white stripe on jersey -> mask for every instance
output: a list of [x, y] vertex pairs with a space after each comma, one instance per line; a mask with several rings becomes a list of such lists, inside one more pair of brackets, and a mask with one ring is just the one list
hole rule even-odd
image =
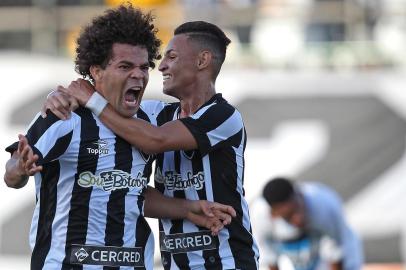
[[219, 252], [222, 264], [223, 269], [234, 269], [236, 268], [233, 254], [232, 254], [230, 246], [228, 240], [230, 237], [228, 229], [224, 229], [220, 232], [219, 237]]
[[214, 202], [213, 191], [211, 175], [210, 166], [210, 162], [209, 155], [204, 155], [206, 156], [202, 157], [204, 173], [205, 177], [205, 186], [206, 196], [208, 201]]
[[[29, 235], [29, 242], [31, 250], [31, 252], [34, 248], [36, 240], [37, 231], [40, 207], [40, 196], [37, 196], [37, 201], [34, 209]], [[40, 173], [36, 173], [34, 176], [35, 184], [35, 194], [40, 194], [40, 184], [42, 180], [42, 177]]]
[[[251, 225], [249, 213], [249, 209], [247, 201], [243, 198], [242, 194], [244, 194], [243, 191], [243, 185], [242, 181], [243, 175], [244, 158], [243, 156], [238, 154], [239, 153], [244, 153], [244, 148], [243, 150], [244, 145], [242, 144], [237, 148], [233, 147], [233, 149], [235, 149], [236, 154], [237, 168], [237, 172], [239, 181], [237, 181], [237, 188], [239, 191], [241, 199], [241, 209], [242, 207], [244, 213], [248, 213], [245, 215], [243, 215], [243, 226], [246, 228], [247, 232], [251, 232]], [[259, 256], [259, 250], [258, 246], [254, 237], [252, 237], [253, 240], [255, 244], [254, 243], [253, 247], [254, 252], [258, 258]], [[242, 141], [246, 140], [245, 139], [245, 133], [243, 133], [243, 137]], [[257, 269], [259, 266], [259, 264], [257, 260]]]
[[[61, 125], [59, 121], [55, 123], [50, 127], [48, 129], [38, 140], [35, 146], [37, 149], [41, 149], [42, 156], [45, 157], [54, 146], [57, 140], [61, 137], [67, 134], [73, 130], [74, 123], [77, 121], [80, 123], [80, 119], [77, 115], [72, 113], [72, 120], [70, 121], [64, 121], [64, 124]], [[55, 136], [55, 133], [59, 135], [59, 137]], [[53, 130], [58, 129], [58, 132], [57, 132]]]
[[196, 119], [200, 118], [201, 116], [202, 115], [211, 107], [217, 104], [215, 103], [211, 103], [213, 104], [210, 104], [204, 107], [204, 109], [201, 109], [194, 114], [190, 116], [191, 118]]
[[235, 110], [233, 114], [223, 123], [215, 129], [206, 133], [210, 141], [211, 146], [215, 146], [218, 143], [232, 136], [243, 129], [241, 115], [239, 114], [237, 110]]
[[[73, 178], [77, 171], [77, 167], [71, 166], [66, 166], [65, 168], [66, 161], [60, 160], [60, 167], [64, 168], [59, 171], [59, 179], [57, 186], [55, 218], [52, 223], [52, 234], [51, 245], [44, 264], [44, 269], [51, 269], [55, 267], [56, 261], [63, 261], [65, 254], [65, 247], [67, 228], [69, 219], [65, 217], [69, 212], [72, 192], [74, 181], [62, 181], [64, 180]], [[58, 137], [48, 132], [49, 129], [55, 128], [56, 123], [51, 126], [44, 135], [40, 138], [35, 146], [39, 149], [48, 149], [47, 152], [49, 152], [49, 147], [54, 146]], [[81, 127], [79, 124], [76, 129], [66, 130], [62, 133], [66, 134], [73, 130], [72, 140], [73, 142], [73, 138], [80, 137]], [[76, 123], [80, 123], [80, 118], [77, 114], [72, 114], [72, 121], [79, 121]], [[72, 148], [78, 149], [80, 145], [71, 145]], [[31, 224], [37, 226], [39, 221], [37, 220]], [[29, 236], [35, 238], [38, 232], [35, 232], [35, 235], [31, 235]], [[51, 143], [47, 143], [47, 139], [53, 142]], [[39, 181], [38, 188], [42, 185]], [[39, 200], [36, 206], [40, 206]], [[39, 172], [38, 175], [41, 179], [41, 175]], [[38, 198], [40, 193], [38, 189]], [[60, 124], [57, 128], [59, 129], [61, 125]], [[44, 158], [47, 154], [43, 154]]]
[[[154, 237], [152, 231], [151, 231], [146, 244], [144, 252], [144, 260], [145, 268], [148, 270], [150, 270], [154, 269]], [[135, 269], [133, 268], [131, 268], [131, 270]]]

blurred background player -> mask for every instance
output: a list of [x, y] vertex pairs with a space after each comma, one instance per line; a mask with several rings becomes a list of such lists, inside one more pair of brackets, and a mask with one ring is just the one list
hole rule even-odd
[[297, 184], [287, 178], [274, 178], [267, 183], [264, 188], [262, 201], [256, 202], [255, 215], [253, 221], [261, 252], [261, 261], [272, 270], [285, 269], [280, 266], [287, 257], [295, 270], [313, 270], [317, 269], [330, 270], [342, 269], [347, 270], [358, 270], [362, 268], [363, 260], [363, 253], [361, 244], [358, 238], [347, 224], [342, 208], [341, 201], [337, 194], [325, 185], [313, 182]]

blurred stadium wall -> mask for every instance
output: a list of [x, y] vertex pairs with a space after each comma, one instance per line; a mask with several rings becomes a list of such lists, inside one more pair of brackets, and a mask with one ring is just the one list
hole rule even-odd
[[[233, 40], [217, 88], [243, 113], [249, 137], [247, 148], [245, 185], [247, 197], [251, 201], [260, 194], [260, 187], [272, 176], [283, 174], [305, 180], [321, 181], [335, 188], [344, 198], [348, 219], [363, 239], [367, 261], [371, 267], [397, 267], [404, 261], [406, 252], [406, 161], [405, 157], [406, 113], [406, 73], [406, 0], [162, 0], [131, 0], [132, 3], [155, 14], [160, 37], [167, 43], [178, 23], [189, 20], [206, 20], [220, 25]], [[114, 0], [0, 0], [0, 70], [3, 86], [0, 123], [2, 129], [1, 144], [3, 148], [15, 139], [39, 109], [46, 94], [58, 84], [66, 84], [77, 77], [73, 71], [73, 58], [76, 38], [81, 26], [107, 8], [116, 6], [124, 1]], [[0, 184], [0, 269], [26, 269], [28, 262], [28, 230], [35, 198], [32, 185], [17, 191], [8, 189]], [[162, 99], [160, 73], [153, 71], [146, 97]], [[0, 155], [2, 164], [9, 157], [3, 151]]]

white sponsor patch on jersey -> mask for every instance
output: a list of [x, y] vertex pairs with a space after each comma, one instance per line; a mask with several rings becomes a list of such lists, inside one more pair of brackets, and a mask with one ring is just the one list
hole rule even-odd
[[97, 187], [107, 192], [119, 189], [130, 188], [138, 188], [142, 189], [147, 187], [148, 180], [140, 171], [134, 179], [131, 174], [120, 170], [102, 171], [98, 176], [88, 171], [83, 172], [79, 175], [78, 184], [82, 187]]

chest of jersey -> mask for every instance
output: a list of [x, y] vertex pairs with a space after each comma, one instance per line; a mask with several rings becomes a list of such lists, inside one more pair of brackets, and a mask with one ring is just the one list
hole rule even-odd
[[137, 150], [121, 138], [117, 136], [104, 126], [100, 124], [98, 133], [88, 137], [80, 136], [74, 136], [67, 152], [60, 159], [61, 164], [68, 168], [77, 167], [74, 178], [78, 185], [84, 188], [91, 188], [105, 192], [110, 192], [115, 190], [128, 189], [130, 193], [139, 194], [147, 187], [152, 157]]

